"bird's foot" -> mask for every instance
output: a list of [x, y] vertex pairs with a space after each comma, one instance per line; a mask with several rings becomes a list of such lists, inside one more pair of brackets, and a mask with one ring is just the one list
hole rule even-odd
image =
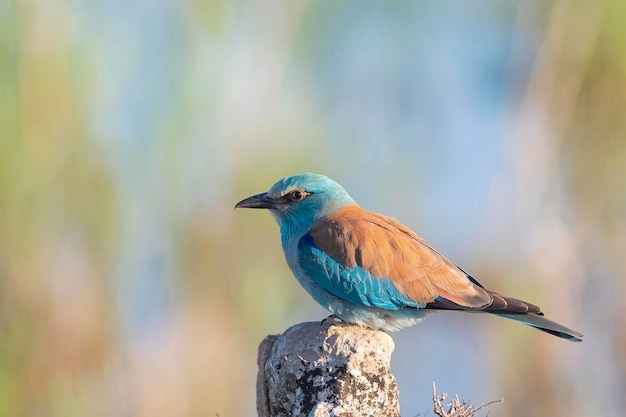
[[334, 314], [332, 314], [327, 317], [320, 322], [321, 326], [327, 322], [332, 326], [333, 325], [342, 326], [346, 326], [350, 327], [354, 329], [371, 330], [378, 330], [363, 324], [346, 322]]
[[331, 325], [341, 325], [348, 324], [334, 314], [331, 314], [320, 322], [321, 326], [327, 322]]

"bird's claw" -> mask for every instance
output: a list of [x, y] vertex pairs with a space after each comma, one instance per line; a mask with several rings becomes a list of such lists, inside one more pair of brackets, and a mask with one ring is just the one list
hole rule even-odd
[[343, 320], [334, 314], [332, 314], [320, 321], [320, 326], [328, 322], [332, 327], [332, 325], [343, 326], [347, 326], [354, 329], [371, 330], [379, 330], [363, 324], [353, 323], [347, 322]]
[[324, 325], [327, 321], [330, 325], [341, 325], [348, 324], [334, 314], [332, 314], [320, 321], [320, 325]]

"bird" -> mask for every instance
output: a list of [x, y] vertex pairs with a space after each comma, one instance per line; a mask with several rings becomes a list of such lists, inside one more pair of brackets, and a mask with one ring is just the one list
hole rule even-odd
[[341, 185], [324, 175], [306, 172], [282, 178], [266, 192], [254, 195], [238, 202], [234, 208], [268, 209], [280, 227], [280, 238], [286, 261], [294, 276], [315, 301], [343, 322], [388, 331], [396, 331], [416, 324], [432, 313], [443, 310], [492, 314], [514, 320], [555, 336], [571, 341], [582, 341], [582, 334], [546, 318], [538, 306], [488, 289], [469, 274], [442, 255], [408, 227], [391, 217], [369, 211], [359, 206]]

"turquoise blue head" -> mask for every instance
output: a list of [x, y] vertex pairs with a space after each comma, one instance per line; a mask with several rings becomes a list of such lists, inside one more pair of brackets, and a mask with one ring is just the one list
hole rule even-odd
[[252, 196], [237, 203], [236, 208], [255, 208], [268, 209], [275, 218], [281, 229], [281, 234], [304, 232], [308, 231], [318, 220], [348, 204], [354, 204], [354, 200], [350, 196], [338, 183], [323, 175], [311, 173], [303, 173], [283, 178], [273, 185], [267, 192]]

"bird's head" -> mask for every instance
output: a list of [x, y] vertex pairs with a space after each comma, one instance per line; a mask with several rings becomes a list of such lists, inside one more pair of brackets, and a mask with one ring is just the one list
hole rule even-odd
[[303, 233], [309, 230], [316, 221], [348, 204], [354, 204], [354, 200], [349, 195], [338, 183], [323, 175], [310, 173], [303, 173], [281, 179], [266, 192], [249, 197], [236, 204], [235, 208], [253, 208], [268, 209], [275, 218], [281, 229], [281, 234]]

